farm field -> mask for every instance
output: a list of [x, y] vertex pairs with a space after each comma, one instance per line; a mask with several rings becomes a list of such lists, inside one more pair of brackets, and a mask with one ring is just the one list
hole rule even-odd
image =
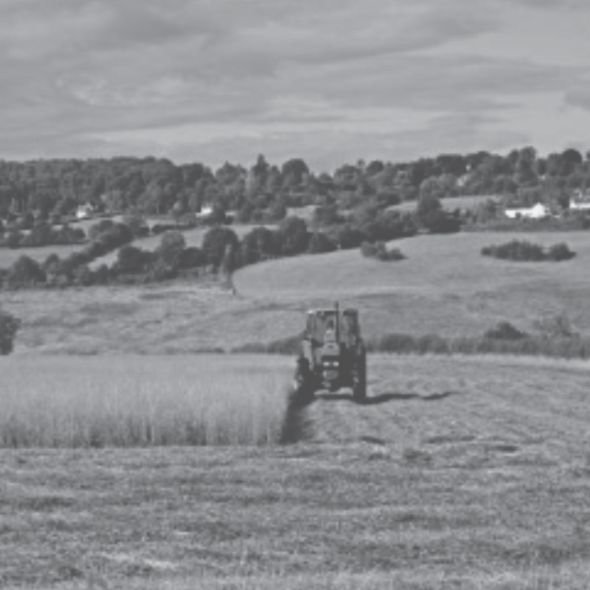
[[0, 398], [0, 447], [78, 447], [235, 444], [244, 445], [276, 444], [279, 440], [286, 407], [286, 394], [291, 378], [291, 363], [262, 358], [207, 356], [155, 356], [145, 357], [129, 355], [80, 357], [52, 356], [15, 356], [3, 359]]
[[[417, 335], [437, 333], [443, 336], [478, 336], [501, 320], [509, 321], [522, 330], [534, 332], [539, 319], [565, 314], [575, 330], [586, 336], [590, 333], [590, 308], [587, 304], [590, 280], [587, 268], [590, 257], [590, 232], [519, 234], [489, 232], [434, 236], [420, 236], [394, 242], [408, 258], [397, 263], [384, 263], [362, 257], [358, 250], [277, 260], [246, 267], [234, 275], [237, 297], [215, 284], [179, 282], [146, 286], [2, 292], [2, 306], [24, 320], [16, 344], [16, 352], [87, 354], [114, 353], [192, 353], [215, 348], [229, 349], [251, 342], [267, 342], [301, 333], [306, 308], [330, 305], [336, 297], [342, 304], [360, 307], [364, 336], [370, 338], [397, 331]], [[565, 240], [578, 256], [567, 262], [517, 263], [480, 256], [481, 246], [506, 242], [511, 239], [524, 239], [548, 245]]]
[[[489, 199], [498, 201], [501, 197], [494, 195], [462, 195], [454, 197], [447, 197], [440, 200], [443, 209], [452, 211], [456, 209], [469, 210], [477, 209], [480, 204], [485, 202]], [[416, 201], [405, 201], [399, 204], [391, 206], [390, 209], [393, 210], [408, 212], [413, 212], [416, 208]]]
[[[590, 309], [586, 303], [590, 285], [590, 275], [587, 270], [590, 253], [590, 232], [549, 232], [529, 233], [487, 232], [444, 235], [426, 235], [390, 242], [391, 246], [399, 248], [407, 258], [399, 262], [386, 263], [365, 258], [356, 250], [270, 261], [246, 268], [236, 274], [234, 282], [242, 296], [275, 298], [282, 301], [330, 302], [335, 298], [362, 308], [365, 333], [371, 335], [387, 332], [405, 332], [414, 334], [477, 335], [501, 320], [507, 320], [526, 330], [532, 329], [538, 318], [566, 313], [580, 333], [590, 332]], [[483, 246], [504, 243], [513, 239], [527, 240], [547, 246], [565, 241], [578, 255], [570, 261], [561, 263], [523, 263], [486, 258], [479, 254]]]
[[[148, 449], [0, 449], [0, 586], [11, 590], [50, 588], [57, 590], [96, 588], [185, 590], [199, 588], [275, 589], [356, 589], [583, 590], [590, 586], [590, 438], [589, 363], [577, 362], [481, 358], [404, 358], [373, 356], [370, 362], [370, 403], [354, 405], [345, 393], [320, 398], [309, 406], [303, 440], [291, 446], [163, 447]], [[260, 357], [257, 372], [284, 371], [284, 359]], [[96, 359], [70, 359], [81, 375]], [[234, 371], [253, 360], [236, 358]], [[144, 366], [169, 361], [145, 357]], [[16, 357], [5, 360], [20, 363], [30, 360]], [[57, 361], [49, 357], [44, 368]]]

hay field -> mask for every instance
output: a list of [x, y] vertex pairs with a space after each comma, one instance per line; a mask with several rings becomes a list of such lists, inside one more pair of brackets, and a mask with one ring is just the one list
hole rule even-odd
[[[490, 590], [586, 590], [590, 585], [590, 434], [589, 367], [587, 363], [487, 358], [396, 358], [376, 356], [370, 361], [371, 402], [361, 406], [352, 403], [344, 393], [319, 399], [308, 408], [308, 439], [287, 447], [258, 447], [55, 450], [0, 450], [0, 587], [15, 590], [108, 588], [137, 590], [242, 589]], [[281, 359], [270, 359], [264, 370], [277, 366]]]
[[67, 447], [150, 446], [166, 445], [273, 444], [279, 440], [285, 411], [285, 392], [290, 380], [290, 367], [260, 359], [200, 355], [196, 357], [168, 357], [108, 356], [83, 358], [19, 356], [2, 359], [2, 386], [0, 390], [0, 448]]

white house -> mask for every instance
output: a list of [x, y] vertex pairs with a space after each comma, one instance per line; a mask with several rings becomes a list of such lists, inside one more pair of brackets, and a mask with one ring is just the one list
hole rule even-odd
[[541, 203], [537, 203], [533, 206], [528, 208], [506, 208], [505, 213], [506, 217], [513, 219], [521, 218], [538, 219], [544, 218], [550, 216], [550, 211], [548, 207]]
[[79, 205], [75, 213], [76, 219], [81, 220], [86, 219], [92, 216], [94, 212], [92, 205], [87, 203], [83, 205]]
[[211, 205], [204, 205], [199, 212], [194, 215], [199, 219], [205, 218], [206, 217], [212, 214], [213, 210], [213, 206]]
[[578, 189], [572, 195], [570, 199], [569, 208], [572, 210], [590, 210], [590, 194]]

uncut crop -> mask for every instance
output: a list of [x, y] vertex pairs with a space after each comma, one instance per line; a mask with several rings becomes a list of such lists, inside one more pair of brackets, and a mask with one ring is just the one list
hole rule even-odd
[[285, 408], [285, 385], [289, 375], [279, 363], [261, 363], [252, 359], [201, 356], [197, 357], [12, 357], [0, 366], [2, 385], [0, 389], [0, 447], [79, 447], [189, 445], [260, 445], [276, 443], [279, 439]]

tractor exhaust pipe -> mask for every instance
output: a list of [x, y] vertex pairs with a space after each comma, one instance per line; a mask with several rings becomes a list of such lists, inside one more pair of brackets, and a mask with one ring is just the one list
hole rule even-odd
[[336, 326], [335, 330], [336, 342], [340, 343], [340, 319], [339, 306], [339, 302], [335, 300], [334, 305], [335, 312], [336, 318]]

